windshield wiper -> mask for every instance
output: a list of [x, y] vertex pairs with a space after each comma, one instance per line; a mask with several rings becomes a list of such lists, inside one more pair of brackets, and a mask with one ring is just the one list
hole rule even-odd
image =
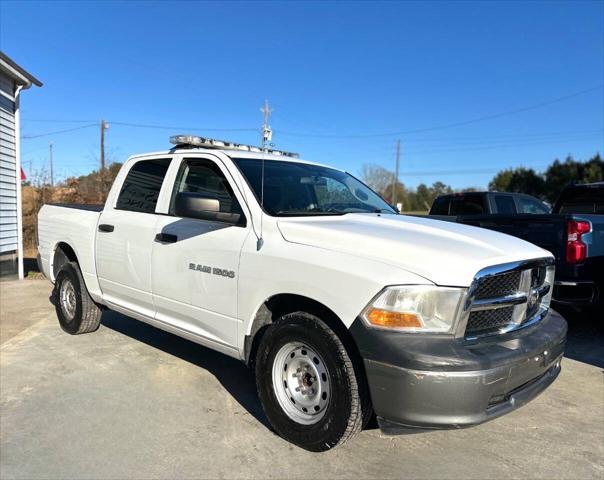
[[275, 215], [286, 216], [328, 216], [343, 215], [348, 212], [329, 211], [325, 211], [320, 209], [314, 209], [312, 210], [294, 210], [278, 211], [274, 213]]

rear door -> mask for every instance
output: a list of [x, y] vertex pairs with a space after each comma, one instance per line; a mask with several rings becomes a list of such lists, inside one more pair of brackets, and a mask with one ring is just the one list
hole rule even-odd
[[[159, 217], [155, 227], [155, 235], [161, 235], [152, 247], [152, 287], [157, 320], [226, 347], [235, 347], [237, 343], [237, 290], [240, 252], [245, 239], [251, 230], [250, 215], [234, 180], [220, 159], [213, 155], [195, 156], [180, 155], [175, 158], [170, 177], [175, 177], [174, 186], [166, 207], [167, 214]], [[178, 192], [190, 192], [204, 194], [219, 200], [221, 212], [230, 213], [243, 212], [243, 220], [240, 225], [231, 225], [217, 221], [177, 217], [174, 213], [174, 200]]]
[[492, 198], [493, 207], [492, 209], [492, 213], [503, 215], [514, 215], [519, 212], [517, 212], [515, 201], [512, 195], [496, 193]]
[[120, 306], [152, 318], [155, 313], [151, 290], [151, 254], [157, 217], [156, 209], [171, 158], [167, 157], [140, 159], [132, 164], [125, 177], [116, 198], [112, 198], [101, 214], [96, 235], [96, 257], [98, 278], [104, 300], [110, 305]]

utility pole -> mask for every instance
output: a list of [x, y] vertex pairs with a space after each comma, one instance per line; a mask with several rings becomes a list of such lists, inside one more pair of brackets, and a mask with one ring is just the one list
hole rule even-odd
[[109, 128], [108, 123], [103, 120], [101, 120], [100, 129], [100, 167], [101, 171], [104, 171], [105, 167], [105, 149], [104, 144], [105, 134], [105, 130]]
[[53, 146], [52, 142], [49, 142], [49, 156], [50, 176], [50, 181], [51, 187], [54, 187], [53, 163]]
[[272, 140], [272, 131], [269, 122], [270, 116], [273, 111], [269, 106], [268, 100], [265, 100], [263, 107], [259, 110], [263, 113], [262, 142], [262, 147], [265, 151], [269, 147]]
[[400, 140], [397, 140], [396, 151], [396, 156], [395, 173], [393, 185], [392, 190], [392, 196], [391, 200], [394, 207], [397, 203], [397, 187], [399, 176], [400, 154]]

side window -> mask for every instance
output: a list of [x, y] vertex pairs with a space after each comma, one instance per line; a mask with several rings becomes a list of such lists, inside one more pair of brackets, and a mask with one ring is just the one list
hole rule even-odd
[[497, 211], [496, 213], [501, 214], [513, 214], [517, 213], [515, 205], [514, 200], [511, 196], [507, 195], [495, 195], [495, 203]]
[[439, 197], [434, 200], [433, 204], [430, 211], [430, 215], [449, 215], [449, 205], [450, 197]]
[[485, 210], [484, 205], [484, 199], [482, 195], [463, 195], [465, 196], [453, 197], [451, 204], [451, 215], [462, 215], [483, 214]]
[[546, 214], [550, 212], [543, 204], [536, 200], [531, 198], [519, 197], [518, 201], [519, 205], [519, 213], [528, 214]]
[[178, 193], [187, 192], [198, 193], [208, 197], [219, 200], [220, 204], [220, 211], [224, 213], [242, 213], [241, 208], [226, 177], [215, 163], [209, 160], [203, 159], [189, 160], [184, 161], [181, 166], [178, 174], [171, 200], [170, 209], [170, 214], [174, 215], [175, 200]]
[[156, 160], [145, 160], [135, 163], [127, 174], [119, 194], [116, 205], [116, 209], [133, 211], [147, 213], [154, 213], [163, 181], [171, 161], [170, 159], [158, 159]]

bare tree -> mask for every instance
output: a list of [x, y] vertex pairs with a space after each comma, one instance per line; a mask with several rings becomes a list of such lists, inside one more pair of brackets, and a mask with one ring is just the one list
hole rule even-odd
[[364, 182], [374, 190], [382, 194], [386, 192], [388, 188], [392, 187], [394, 177], [394, 173], [379, 165], [375, 164], [363, 164], [361, 171], [361, 177]]

